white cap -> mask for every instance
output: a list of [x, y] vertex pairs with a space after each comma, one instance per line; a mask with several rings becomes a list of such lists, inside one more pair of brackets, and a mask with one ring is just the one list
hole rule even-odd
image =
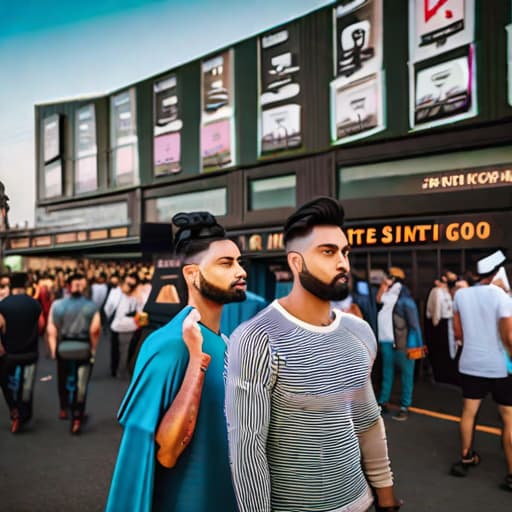
[[505, 262], [506, 258], [504, 254], [500, 249], [490, 255], [477, 261], [477, 274], [482, 275], [488, 274], [499, 267], [503, 263]]

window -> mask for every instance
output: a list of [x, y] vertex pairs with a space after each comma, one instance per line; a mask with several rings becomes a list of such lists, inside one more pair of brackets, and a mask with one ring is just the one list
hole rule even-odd
[[75, 173], [74, 177], [75, 193], [79, 194], [85, 192], [96, 190], [98, 185], [97, 172], [97, 154], [95, 107], [92, 104], [79, 109], [76, 114], [75, 123]]
[[43, 120], [43, 159], [45, 163], [51, 162], [61, 155], [60, 138], [60, 115], [51, 115]]
[[112, 172], [111, 177], [112, 185], [117, 186], [126, 186], [138, 184], [138, 160], [136, 118], [135, 93], [135, 89], [131, 89], [111, 97], [111, 168]]
[[208, 190], [150, 199], [146, 200], [146, 220], [149, 222], [171, 222], [173, 216], [177, 213], [185, 211], [202, 211], [206, 210], [216, 216], [223, 216], [227, 215], [227, 188], [217, 188]]
[[62, 167], [60, 159], [45, 166], [44, 169], [44, 197], [49, 198], [63, 195], [62, 184]]
[[249, 210], [255, 210], [288, 207], [296, 207], [296, 177], [293, 173], [292, 175], [280, 176], [261, 179], [253, 179], [249, 181]]

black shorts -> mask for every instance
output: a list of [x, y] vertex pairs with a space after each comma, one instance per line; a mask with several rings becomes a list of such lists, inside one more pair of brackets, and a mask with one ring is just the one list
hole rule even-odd
[[469, 399], [482, 399], [489, 393], [491, 393], [494, 400], [497, 404], [507, 406], [512, 406], [512, 374], [504, 378], [490, 378], [474, 376], [460, 373], [463, 397]]

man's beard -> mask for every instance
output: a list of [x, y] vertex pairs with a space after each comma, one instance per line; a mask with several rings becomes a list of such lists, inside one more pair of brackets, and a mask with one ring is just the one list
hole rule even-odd
[[[321, 300], [330, 301], [337, 301], [346, 299], [349, 294], [349, 288], [347, 280], [347, 274], [344, 272], [339, 273], [329, 284], [322, 281], [315, 276], [308, 270], [303, 257], [303, 268], [299, 275], [299, 280], [303, 288]], [[341, 278], [345, 278], [345, 280], [340, 280]]]
[[241, 282], [236, 281], [230, 285], [230, 288], [226, 290], [218, 287], [207, 281], [200, 271], [199, 273], [199, 286], [195, 285], [196, 289], [201, 293], [201, 295], [207, 299], [219, 304], [226, 304], [234, 302], [243, 302], [246, 298], [246, 294], [245, 290], [233, 288], [235, 285]]
[[78, 291], [74, 291], [70, 293], [73, 298], [80, 298], [82, 296], [82, 292]]

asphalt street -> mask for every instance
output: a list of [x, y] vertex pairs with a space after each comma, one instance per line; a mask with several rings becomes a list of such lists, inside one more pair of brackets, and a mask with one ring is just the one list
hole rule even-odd
[[[104, 507], [122, 430], [116, 422], [116, 412], [127, 386], [127, 382], [111, 378], [108, 369], [108, 345], [103, 338], [97, 353], [97, 360], [90, 386], [88, 404], [89, 420], [80, 436], [70, 436], [69, 421], [59, 421], [55, 363], [41, 356], [37, 373], [34, 419], [25, 431], [17, 435], [10, 434], [8, 413], [4, 402], [0, 399], [0, 511], [21, 512], [44, 512], [48, 511], [87, 512], [102, 511]], [[396, 480], [397, 495], [405, 501], [403, 509], [418, 512], [460, 511], [469, 512], [512, 510], [512, 493], [499, 488], [506, 471], [499, 436], [493, 433], [477, 432], [476, 447], [482, 458], [481, 465], [473, 469], [467, 478], [456, 478], [449, 475], [449, 467], [458, 457], [458, 426], [456, 422], [426, 415], [423, 411], [433, 411], [455, 416], [460, 413], [460, 395], [457, 387], [421, 382], [416, 384], [415, 405], [422, 413], [412, 413], [406, 422], [397, 422], [385, 416], [390, 452]], [[492, 403], [486, 400], [478, 423], [495, 428], [499, 427], [499, 419]]]

